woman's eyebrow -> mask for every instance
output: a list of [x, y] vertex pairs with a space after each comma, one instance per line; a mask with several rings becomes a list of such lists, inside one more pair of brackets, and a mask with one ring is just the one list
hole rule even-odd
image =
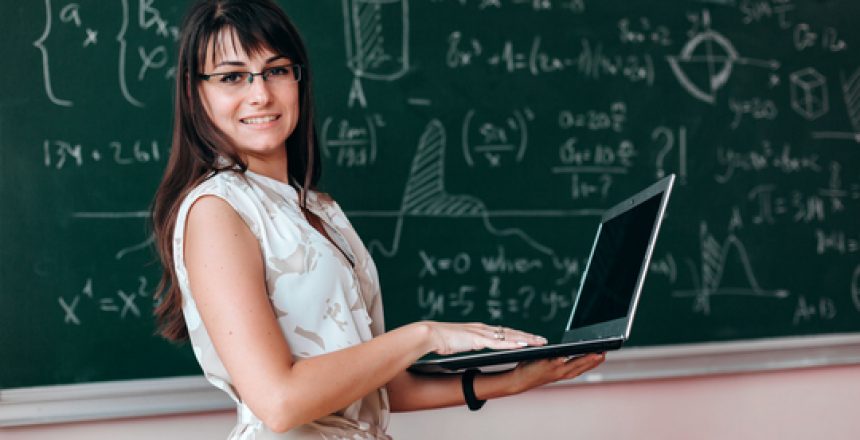
[[280, 59], [288, 59], [288, 57], [284, 55], [276, 55], [271, 57], [266, 60], [266, 64], [268, 64]]
[[239, 61], [223, 61], [213, 66], [216, 68], [224, 65], [233, 66], [237, 66], [241, 67], [247, 65], [243, 62]]
[[[241, 61], [226, 60], [220, 62], [213, 67], [217, 68], [224, 65], [231, 66], [235, 66], [242, 67], [247, 65]], [[288, 57], [284, 55], [276, 55], [269, 58], [265, 61], [265, 65], [271, 63], [280, 59], [288, 59]]]

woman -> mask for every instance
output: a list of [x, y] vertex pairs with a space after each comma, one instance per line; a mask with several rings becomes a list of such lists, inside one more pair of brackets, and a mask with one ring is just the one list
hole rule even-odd
[[315, 189], [320, 176], [319, 152], [315, 138], [309, 62], [302, 41], [283, 11], [269, 0], [213, 0], [196, 2], [184, 20], [180, 39], [172, 152], [153, 206], [153, 222], [164, 269], [157, 312], [163, 335], [172, 340], [189, 339], [207, 379], [237, 402], [239, 421], [229, 438], [386, 438], [387, 412], [467, 404], [478, 408], [483, 400], [513, 394], [557, 380], [574, 377], [598, 365], [604, 357], [596, 355], [569, 361], [562, 359], [526, 363], [509, 372], [491, 376], [435, 378], [412, 376], [405, 368], [430, 351], [445, 354], [486, 348], [503, 349], [545, 344], [545, 339], [523, 332], [477, 324], [417, 322], [384, 333], [382, 306], [376, 271], [369, 254], [335, 201]]

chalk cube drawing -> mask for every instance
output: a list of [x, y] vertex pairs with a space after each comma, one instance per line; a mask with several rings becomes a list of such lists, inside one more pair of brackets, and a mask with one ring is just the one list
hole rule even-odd
[[828, 101], [827, 84], [826, 78], [814, 68], [811, 67], [794, 72], [790, 76], [791, 100], [792, 108], [799, 114], [808, 120], [813, 120], [818, 118], [825, 114], [829, 111]]

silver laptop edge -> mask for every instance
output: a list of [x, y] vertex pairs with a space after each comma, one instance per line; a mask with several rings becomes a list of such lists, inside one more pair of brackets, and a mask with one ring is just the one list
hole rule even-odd
[[628, 311], [628, 319], [627, 326], [624, 332], [624, 339], [627, 340], [631, 331], [640, 298], [641, 291], [644, 285], [644, 279], [647, 274], [652, 256], [661, 228], [669, 198], [674, 185], [675, 177], [675, 173], [670, 175], [641, 192], [642, 198], [647, 198], [660, 192], [665, 190], [661, 198], [661, 202], [655, 223], [652, 229], [651, 236], [641, 270], [636, 284], [637, 288], [632, 302]]

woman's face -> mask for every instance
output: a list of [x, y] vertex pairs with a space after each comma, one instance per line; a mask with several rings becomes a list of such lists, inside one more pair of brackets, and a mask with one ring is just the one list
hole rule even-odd
[[238, 154], [250, 165], [254, 162], [272, 159], [285, 159], [286, 153], [284, 143], [296, 127], [299, 116], [299, 83], [293, 80], [285, 80], [288, 70], [282, 68], [292, 64], [292, 60], [267, 48], [253, 55], [245, 54], [230, 30], [221, 33], [218, 49], [213, 56], [207, 56], [203, 71], [205, 75], [247, 72], [259, 73], [271, 68], [268, 80], [259, 75], [245, 75], [215, 75], [200, 82], [200, 92], [203, 104], [212, 122], [229, 137], [238, 150]]

